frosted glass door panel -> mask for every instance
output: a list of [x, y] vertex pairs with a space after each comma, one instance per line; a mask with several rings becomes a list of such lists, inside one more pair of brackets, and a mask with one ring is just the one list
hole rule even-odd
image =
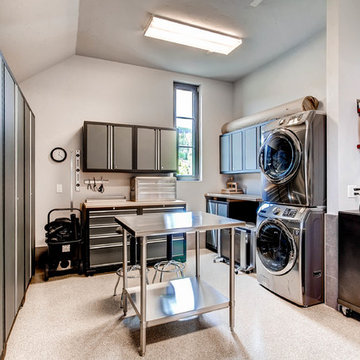
[[137, 128], [137, 169], [142, 170], [156, 170], [156, 130], [149, 128]]
[[107, 125], [95, 124], [88, 124], [86, 128], [87, 133], [87, 137], [86, 151], [87, 149], [86, 160], [87, 164], [86, 165], [87, 169], [107, 169], [108, 165], [108, 153], [107, 155], [108, 147], [108, 134]]
[[160, 160], [161, 158], [160, 165], [161, 165], [159, 170], [169, 170], [176, 171], [177, 167], [176, 150], [176, 130], [160, 130]]
[[257, 166], [257, 131], [256, 127], [250, 129], [244, 130], [244, 138], [245, 144], [244, 142], [245, 160], [245, 170], [256, 170]]
[[230, 148], [231, 136], [229, 135], [224, 135], [220, 137], [220, 157], [221, 155], [220, 164], [220, 171], [223, 172], [228, 172], [231, 170], [230, 165]]
[[132, 127], [118, 126], [114, 126], [113, 136], [114, 158], [114, 166], [113, 166], [115, 170], [128, 170], [132, 169], [132, 152], [133, 154], [132, 147], [133, 143], [132, 142]]
[[239, 132], [232, 134], [231, 148], [232, 160], [232, 171], [234, 172], [238, 172], [242, 170], [243, 170], [243, 152], [242, 145], [243, 147], [242, 140], [242, 132]]

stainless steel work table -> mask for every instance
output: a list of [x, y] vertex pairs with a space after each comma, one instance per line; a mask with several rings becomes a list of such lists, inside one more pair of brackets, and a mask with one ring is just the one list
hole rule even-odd
[[[198, 211], [194, 212], [171, 213], [165, 214], [149, 214], [137, 216], [122, 216], [116, 217], [116, 221], [124, 228], [123, 243], [123, 306], [124, 316], [127, 312], [127, 300], [129, 300], [140, 320], [140, 354], [144, 356], [146, 348], [146, 328], [192, 316], [225, 308], [229, 308], [229, 323], [232, 331], [234, 327], [235, 285], [234, 262], [234, 228], [244, 226], [245, 222], [207, 213]], [[146, 285], [146, 252], [147, 237], [153, 235], [195, 232], [196, 268], [196, 276], [173, 280], [165, 283]], [[229, 298], [225, 297], [218, 291], [204, 281], [200, 280], [200, 232], [210, 230], [231, 228], [229, 279]], [[141, 272], [140, 287], [128, 288], [127, 277], [127, 248], [126, 243], [127, 233], [140, 240], [140, 252]]]

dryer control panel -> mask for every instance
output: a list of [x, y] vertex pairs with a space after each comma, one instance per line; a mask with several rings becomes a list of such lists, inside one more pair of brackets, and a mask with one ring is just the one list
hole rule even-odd
[[297, 214], [298, 210], [287, 208], [286, 208], [283, 213], [283, 216], [288, 217], [295, 218], [296, 214]]

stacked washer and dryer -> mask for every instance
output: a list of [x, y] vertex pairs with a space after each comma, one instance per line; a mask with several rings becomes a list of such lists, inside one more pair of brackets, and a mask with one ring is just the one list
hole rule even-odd
[[261, 130], [261, 146], [259, 154], [259, 164], [261, 169], [263, 202], [257, 211], [257, 256], [256, 260], [257, 278], [260, 284], [275, 293], [301, 306], [307, 306], [323, 302], [324, 284], [324, 216], [326, 204], [326, 116], [322, 113], [315, 111], [306, 111], [272, 121], [264, 125]]

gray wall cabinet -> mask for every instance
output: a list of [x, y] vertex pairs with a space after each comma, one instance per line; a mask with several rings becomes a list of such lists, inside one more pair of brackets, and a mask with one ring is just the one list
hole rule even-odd
[[18, 310], [24, 300], [25, 292], [33, 274], [35, 234], [34, 229], [34, 162], [35, 158], [34, 151], [35, 130], [34, 117], [8, 66], [0, 53], [0, 157], [1, 161], [0, 172], [0, 185], [3, 190], [0, 195], [0, 253], [4, 256], [0, 256], [0, 307], [1, 311], [0, 318], [0, 339], [2, 352]]
[[83, 172], [117, 172], [140, 173], [168, 173], [177, 171], [177, 131], [173, 128], [150, 127], [133, 125], [92, 122], [84, 122], [83, 133], [84, 153]]
[[94, 172], [131, 171], [133, 164], [132, 156], [133, 146], [133, 126], [127, 125], [118, 125], [105, 123], [85, 122], [83, 127], [84, 141], [84, 171]]
[[260, 125], [251, 127], [225, 134], [220, 136], [220, 173], [227, 174], [250, 173], [260, 171], [258, 165], [258, 156], [260, 145]]
[[158, 171], [175, 172], [177, 168], [177, 147], [176, 149], [177, 134], [176, 129], [149, 128], [145, 127], [137, 127], [137, 170], [149, 170]]

